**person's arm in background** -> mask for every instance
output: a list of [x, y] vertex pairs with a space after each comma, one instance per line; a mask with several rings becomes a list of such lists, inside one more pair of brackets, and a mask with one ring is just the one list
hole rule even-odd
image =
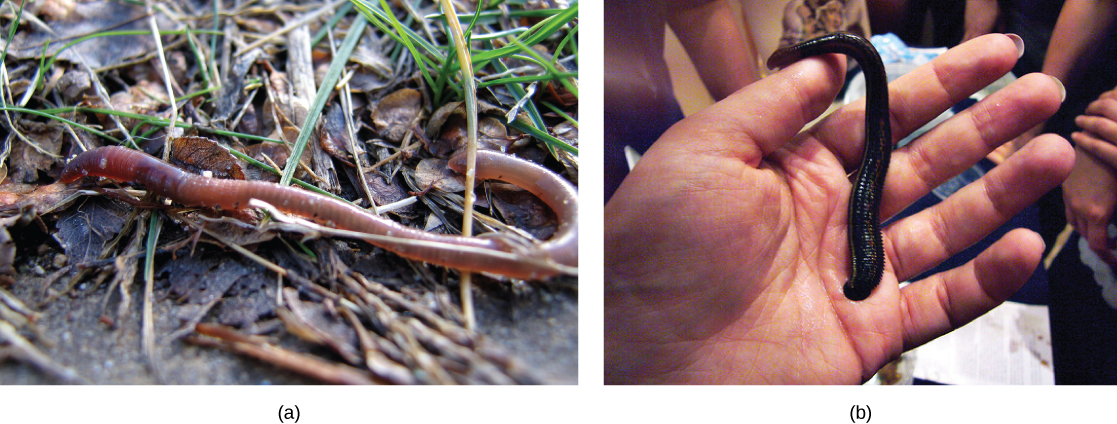
[[[1109, 0], [1067, 0], [1064, 4], [1052, 33], [1048, 48], [1045, 55], [1042, 72], [1070, 84], [1067, 89], [1074, 91], [1073, 81], [1069, 81], [1070, 72], [1081, 58], [1090, 54], [1090, 50], [1104, 35], [1106, 29], [1117, 14], [1117, 1]], [[1023, 144], [1040, 134], [1046, 123], [1041, 123], [1011, 142], [1004, 145], [990, 155], [990, 159], [997, 163], [1003, 162], [1005, 158], [1021, 148]], [[1080, 166], [1094, 168], [1088, 161], [1081, 161]]]
[[962, 42], [967, 41], [973, 38], [992, 32], [1000, 14], [1000, 9], [997, 0], [967, 0], [965, 8], [965, 21], [964, 25], [965, 29]]
[[1107, 230], [1117, 204], [1117, 118], [1117, 90], [1111, 90], [1103, 94], [1088, 106], [1084, 115], [1077, 116], [1075, 123], [1084, 130], [1072, 133], [1071, 138], [1076, 144], [1076, 163], [1071, 174], [1063, 184], [1063, 193], [1067, 220], [1087, 241], [1091, 249], [1110, 264], [1117, 265], [1117, 259], [1108, 251], [1112, 247]]
[[760, 78], [756, 48], [746, 29], [741, 15], [737, 13], [730, 0], [716, 0], [696, 7], [680, 7], [668, 14], [668, 23], [686, 50], [707, 89], [715, 100], [721, 100], [745, 86]]
[[1079, 58], [1088, 54], [1089, 50], [1103, 35], [1105, 30], [1117, 15], [1117, 1], [1109, 0], [1066, 0], [1055, 26], [1045, 58], [1042, 72], [1055, 77], [1062, 81], [1067, 81], [1070, 72]]
[[[1081, 148], [1075, 148], [1079, 158], [1071, 174], [1062, 186], [1067, 220], [1087, 241], [1090, 247], [1109, 263], [1117, 265], [1117, 260], [1108, 251], [1110, 244], [1106, 229], [1117, 207], [1117, 169], [1093, 156], [1084, 152]], [[1044, 63], [1043, 72], [1066, 82], [1079, 57], [1090, 54], [1090, 50], [1117, 16], [1117, 1], [1068, 0], [1064, 5], [1054, 30]], [[1096, 107], [1093, 113], [1088, 107], [1086, 115], [1081, 116], [1075, 121], [1081, 126], [1084, 118], [1092, 115], [1104, 118]], [[1042, 127], [1038, 127], [1013, 142], [1018, 148], [1025, 136], [1039, 133]], [[1084, 136], [1080, 133], [1076, 141]], [[1117, 142], [1115, 138], [1109, 142]]]

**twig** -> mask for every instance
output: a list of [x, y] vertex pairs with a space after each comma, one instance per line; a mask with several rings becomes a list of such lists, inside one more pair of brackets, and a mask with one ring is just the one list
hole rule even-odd
[[333, 11], [340, 4], [349, 0], [336, 0], [313, 12], [305, 15], [289, 23], [278, 30], [269, 34], [265, 37], [261, 38], [254, 42], [239, 49], [238, 56], [243, 54], [252, 49], [260, 46], [272, 39], [284, 34], [313, 20], [325, 13]]
[[[165, 55], [155, 14], [153, 13], [151, 0], [146, 0], [146, 11], [148, 15], [153, 37], [155, 42], [158, 57], [162, 70], [165, 87], [167, 91], [168, 99], [171, 109], [170, 124], [167, 130], [167, 138], [172, 139], [176, 138], [181, 134], [181, 130], [176, 127], [176, 123], [178, 119], [178, 114], [170, 71], [166, 61]], [[163, 159], [168, 160], [170, 156], [170, 148], [165, 148], [163, 154]]]
[[[376, 375], [395, 384], [416, 384], [418, 381], [408, 368], [393, 361], [384, 354], [378, 350], [374, 335], [369, 332], [359, 320], [355, 313], [348, 308], [343, 307], [338, 309], [342, 316], [349, 321], [352, 327], [356, 330], [361, 347], [364, 354], [365, 366]], [[343, 274], [342, 278], [349, 278]]]
[[1050, 251], [1043, 261], [1044, 269], [1050, 269], [1055, 259], [1062, 251], [1074, 230], [1072, 225], [1068, 224], [1064, 228], [1059, 234], [1052, 246]]
[[218, 339], [190, 338], [194, 342], [200, 344], [221, 347], [237, 353], [248, 355], [271, 363], [277, 366], [303, 374], [330, 384], [360, 384], [364, 385], [377, 384], [367, 373], [351, 366], [329, 362], [309, 355], [292, 352], [240, 334], [227, 327], [213, 324], [199, 324], [194, 327], [197, 333]]

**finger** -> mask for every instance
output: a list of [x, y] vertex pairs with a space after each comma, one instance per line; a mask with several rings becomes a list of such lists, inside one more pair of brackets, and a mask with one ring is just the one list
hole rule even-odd
[[1111, 166], [1117, 163], [1117, 146], [1114, 145], [1091, 134], [1082, 132], [1075, 132], [1070, 135], [1073, 141], [1084, 151]]
[[[931, 62], [912, 71], [889, 84], [890, 114], [893, 142], [901, 139], [933, 119], [950, 107], [1004, 75], [1014, 66], [1019, 54], [1014, 39], [1002, 34], [990, 34], [969, 41], [949, 50]], [[865, 101], [862, 99], [827, 116], [813, 132], [823, 144], [836, 153], [848, 171], [856, 168], [862, 155], [863, 146]]]
[[1066, 222], [1077, 232], [1081, 233], [1081, 228], [1073, 209], [1067, 202], [1065, 195], [1065, 189], [1064, 191], [1064, 209]]
[[1111, 142], [1117, 142], [1117, 122], [1107, 117], [1091, 115], [1080, 115], [1075, 118], [1075, 123], [1083, 130], [1090, 132], [1104, 140], [1114, 140]]
[[1088, 238], [1089, 228], [1087, 221], [1079, 217], [1075, 212], [1074, 217], [1073, 225], [1076, 231], [1084, 238]]
[[[881, 212], [884, 218], [895, 214], [949, 179], [969, 168], [999, 146], [1033, 127], [1057, 111], [1062, 101], [1062, 86], [1056, 79], [1040, 74], [1029, 74], [932, 129], [915, 141], [895, 151], [886, 181]], [[1023, 109], [1030, 113], [1019, 113]]]
[[1087, 219], [1085, 225], [1088, 230], [1084, 235], [1087, 239], [1088, 246], [1100, 255], [1104, 252], [1108, 252], [1108, 240], [1106, 228], [1107, 223], [1098, 221], [1091, 219]]
[[1055, 135], [1044, 135], [1033, 140], [1020, 151], [977, 181], [966, 186], [940, 203], [889, 225], [884, 231], [886, 253], [900, 282], [931, 268], [983, 238], [1065, 179], [1073, 167], [1073, 150], [1065, 140]]
[[1110, 90], [1103, 93], [1099, 97], [1099, 99], [1117, 99], [1117, 90]]
[[1100, 97], [1100, 98], [1090, 103], [1084, 111], [1085, 114], [1107, 117], [1111, 119], [1117, 119], [1117, 97]]
[[1082, 219], [1077, 219], [1075, 225], [1076, 229], [1082, 237], [1088, 240], [1090, 231], [1091, 229], [1086, 220]]
[[676, 124], [661, 139], [690, 141], [670, 146], [659, 146], [686, 150], [691, 155], [713, 155], [738, 158], [754, 167], [759, 165], [761, 159], [796, 136], [806, 124], [821, 115], [833, 101], [842, 84], [845, 64], [838, 55], [831, 54], [807, 59], [795, 63], [774, 74], [744, 88], [718, 103]]
[[1023, 286], [1038, 264], [1044, 248], [1043, 240], [1037, 233], [1025, 229], [1015, 229], [1007, 234], [971, 261], [957, 268], [937, 274], [904, 287], [901, 291], [901, 308], [904, 336], [904, 350], [914, 348], [964, 325], [1000, 304]]

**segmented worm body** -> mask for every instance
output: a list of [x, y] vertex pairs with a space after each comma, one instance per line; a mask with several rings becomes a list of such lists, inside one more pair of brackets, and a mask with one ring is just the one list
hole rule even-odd
[[886, 73], [879, 55], [870, 42], [859, 36], [847, 33], [837, 33], [826, 35], [774, 52], [768, 61], [769, 68], [783, 67], [806, 57], [830, 53], [844, 54], [856, 60], [863, 70], [866, 79], [867, 103], [865, 114], [864, 147], [863, 158], [852, 189], [848, 209], [848, 238], [851, 255], [852, 269], [850, 278], [843, 287], [845, 296], [851, 300], [858, 301], [867, 298], [882, 279], [885, 257], [881, 232], [879, 211], [882, 192], [891, 154], [892, 146]]
[[[460, 246], [466, 249], [433, 248], [427, 245], [369, 242], [405, 257], [430, 263], [469, 271], [494, 273], [514, 278], [531, 279], [543, 278], [561, 273], [561, 266], [577, 268], [577, 226], [578, 218], [577, 189], [554, 173], [536, 164], [504, 154], [486, 151], [477, 152], [477, 178], [500, 179], [527, 189], [551, 207], [560, 221], [559, 228], [551, 239], [537, 244], [518, 243], [502, 237], [465, 237], [431, 233], [408, 227], [368, 212], [350, 203], [293, 187], [264, 182], [210, 178], [187, 172], [142, 152], [118, 146], [106, 146], [83, 152], [68, 163], [59, 180], [68, 184], [87, 175], [143, 184], [150, 191], [187, 206], [238, 209], [247, 207], [251, 199], [261, 200], [284, 212], [305, 217], [327, 226], [352, 231]], [[464, 171], [464, 153], [450, 159], [450, 166], [460, 172]], [[511, 253], [504, 255], [482, 254], [488, 251]]]

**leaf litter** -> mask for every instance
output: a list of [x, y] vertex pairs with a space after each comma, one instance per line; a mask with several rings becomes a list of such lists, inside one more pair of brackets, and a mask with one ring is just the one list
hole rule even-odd
[[[461, 176], [447, 170], [445, 158], [465, 147], [467, 118], [455, 55], [438, 2], [422, 1], [385, 10], [367, 1], [293, 2], [151, 2], [151, 9], [128, 1], [0, 2], [2, 64], [0, 190], [0, 383], [269, 383], [456, 384], [573, 383], [577, 377], [577, 276], [562, 276], [539, 282], [482, 277], [473, 290], [480, 326], [469, 330], [459, 304], [457, 271], [408, 260], [354, 239], [329, 238], [312, 229], [276, 220], [261, 211], [184, 208], [150, 194], [141, 186], [89, 180], [67, 185], [54, 182], [68, 157], [102, 145], [125, 144], [171, 160], [177, 167], [219, 178], [277, 180], [291, 161], [299, 184], [379, 209], [401, 224], [445, 232], [460, 232], [463, 198]], [[555, 0], [488, 1], [485, 17], [470, 27], [478, 79], [480, 147], [525, 157], [577, 182], [577, 117], [576, 72], [577, 3]], [[474, 214], [482, 227], [545, 240], [557, 227], [554, 214], [535, 197], [514, 186], [493, 182], [480, 185]], [[334, 86], [321, 86], [352, 28], [362, 28]], [[141, 351], [141, 309], [152, 308], [155, 351]], [[141, 294], [147, 257], [152, 258], [154, 299], [146, 305]], [[470, 24], [477, 4], [455, 1], [464, 28]], [[149, 222], [161, 222], [158, 242], [145, 249]], [[311, 139], [297, 162], [289, 160], [298, 139]], [[318, 116], [310, 114], [320, 92], [329, 99]], [[530, 45], [531, 52], [517, 50], [510, 36]], [[537, 78], [543, 89], [528, 87], [523, 78]], [[549, 18], [521, 18], [526, 11]]]

